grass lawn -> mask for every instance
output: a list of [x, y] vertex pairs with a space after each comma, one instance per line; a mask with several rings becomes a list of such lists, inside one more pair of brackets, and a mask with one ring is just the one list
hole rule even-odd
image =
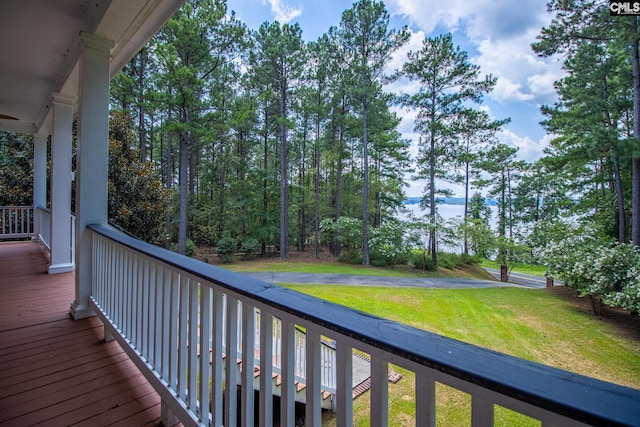
[[439, 277], [476, 278], [488, 280], [493, 280], [492, 276], [478, 265], [465, 265], [464, 267], [452, 269], [440, 268], [435, 272], [426, 272], [407, 266], [398, 266], [385, 268], [372, 266], [354, 265], [333, 260], [312, 260], [306, 261], [302, 260], [282, 261], [272, 258], [247, 261], [239, 261], [227, 264], [217, 264], [217, 266], [235, 272], [275, 272], [320, 273], [393, 277], [420, 277], [435, 278]]
[[[631, 387], [640, 389], [640, 335], [638, 319], [617, 312], [615, 318], [598, 318], [591, 315], [582, 303], [577, 305], [569, 290], [562, 287], [537, 290], [514, 288], [470, 289], [424, 289], [303, 285], [288, 285], [293, 289], [327, 300], [459, 340], [508, 354]], [[438, 384], [438, 425], [470, 425], [470, 396]], [[414, 379], [412, 373], [395, 368], [406, 376], [397, 385], [390, 384], [390, 425], [410, 425], [414, 418]], [[496, 413], [496, 425], [511, 426], [534, 426], [540, 423], [499, 407]], [[354, 401], [354, 419], [358, 419], [358, 425], [368, 425], [368, 393]]]

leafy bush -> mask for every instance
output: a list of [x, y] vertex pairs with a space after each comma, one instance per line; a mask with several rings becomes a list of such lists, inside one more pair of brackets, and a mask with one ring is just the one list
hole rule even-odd
[[191, 257], [195, 254], [196, 250], [196, 244], [191, 239], [187, 239], [186, 241], [185, 250], [185, 255], [189, 257]]
[[355, 218], [345, 217], [341, 217], [336, 221], [328, 218], [321, 221], [320, 227], [323, 233], [325, 242], [330, 242], [332, 235], [340, 242], [341, 246], [349, 250], [360, 248], [362, 245], [362, 220]]
[[343, 253], [338, 257], [338, 261], [348, 263], [354, 265], [362, 264], [363, 260], [363, 254], [356, 250], [352, 250], [345, 253]]
[[640, 254], [635, 246], [631, 244], [616, 244], [597, 237], [595, 233], [585, 229], [582, 233], [575, 231], [561, 240], [549, 243], [544, 249], [538, 251], [537, 256], [547, 266], [549, 273], [552, 277], [564, 280], [566, 285], [577, 289], [581, 296], [590, 295], [608, 305], [619, 307], [635, 313], [640, 312]]
[[[187, 239], [185, 246], [185, 256], [191, 257], [195, 254], [196, 250], [196, 245], [191, 239]], [[174, 241], [174, 243], [171, 243], [171, 250], [175, 252], [177, 252], [178, 248], [177, 249], [177, 245]]]
[[370, 246], [371, 252], [370, 260], [373, 265], [378, 266], [392, 266], [398, 264], [403, 264], [407, 262], [411, 248], [409, 240], [406, 236], [405, 229], [402, 223], [395, 221], [387, 221], [377, 228], [371, 230]]
[[243, 254], [243, 259], [249, 260], [254, 258], [260, 249], [260, 244], [257, 239], [253, 238], [248, 238], [242, 242], [240, 246], [240, 250]]
[[413, 265], [414, 268], [426, 271], [437, 271], [438, 264], [433, 262], [430, 255], [426, 251], [420, 250], [414, 250], [409, 254], [408, 264]]
[[236, 239], [232, 237], [227, 234], [222, 239], [218, 241], [217, 246], [217, 252], [219, 257], [223, 263], [228, 263], [233, 260], [233, 256], [236, 250], [237, 244]]
[[465, 262], [461, 255], [452, 253], [443, 252], [439, 252], [437, 257], [438, 261], [438, 266], [449, 269], [453, 269], [465, 266]]

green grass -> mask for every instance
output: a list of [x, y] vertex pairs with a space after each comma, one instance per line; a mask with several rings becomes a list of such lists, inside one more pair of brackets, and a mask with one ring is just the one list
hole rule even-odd
[[[515, 288], [471, 289], [424, 289], [302, 285], [289, 285], [290, 288], [327, 300], [459, 340], [526, 359], [635, 388], [640, 388], [640, 342], [621, 336], [615, 325], [581, 312], [565, 299], [548, 290], [535, 290]], [[390, 425], [404, 425], [414, 417], [414, 380], [412, 374], [399, 369], [406, 377], [396, 385], [390, 385]], [[469, 417], [469, 396], [440, 385], [438, 391], [438, 425], [456, 425]], [[538, 425], [540, 423], [500, 408], [496, 414], [497, 425]], [[365, 417], [364, 426], [367, 422], [368, 398], [364, 397], [354, 403], [354, 418]]]
[[308, 262], [300, 261], [254, 260], [249, 262], [240, 261], [228, 264], [219, 264], [218, 266], [234, 272], [290, 272], [323, 274], [321, 273], [394, 277], [436, 278], [441, 277], [474, 278], [488, 280], [493, 280], [487, 272], [477, 265], [465, 265], [464, 267], [452, 269], [440, 268], [435, 272], [425, 272], [408, 266], [380, 267], [356, 265], [335, 261], [314, 261]]
[[[539, 265], [525, 264], [516, 263], [512, 265], [509, 265], [513, 272], [520, 273], [528, 274], [541, 277], [545, 277], [545, 275], [547, 268]], [[483, 260], [479, 266], [491, 268], [498, 269], [500, 268], [500, 264], [494, 261], [490, 260]]]
[[222, 264], [220, 267], [237, 272], [286, 272], [309, 273], [322, 273], [375, 276], [396, 277], [435, 277], [437, 274], [426, 275], [415, 269], [401, 268], [380, 268], [371, 266], [355, 265], [335, 261], [327, 262], [310, 262], [269, 260], [269, 261], [258, 260], [250, 262], [238, 262], [230, 264]]

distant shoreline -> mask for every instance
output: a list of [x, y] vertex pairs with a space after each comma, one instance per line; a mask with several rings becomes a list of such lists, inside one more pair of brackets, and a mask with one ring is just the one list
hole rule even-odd
[[[464, 205], [465, 198], [461, 197], [439, 197], [435, 200], [437, 204], [455, 205]], [[421, 197], [407, 197], [403, 203], [407, 205], [419, 204], [421, 200]], [[485, 199], [485, 205], [490, 206], [497, 206], [497, 201], [493, 199]]]

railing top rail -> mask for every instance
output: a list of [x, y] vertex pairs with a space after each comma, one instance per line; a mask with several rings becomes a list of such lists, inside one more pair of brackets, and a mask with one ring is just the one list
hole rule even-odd
[[91, 225], [90, 229], [110, 239], [190, 274], [271, 307], [399, 357], [493, 391], [591, 425], [624, 426], [637, 426], [640, 418], [640, 391], [565, 371], [482, 348], [354, 310], [239, 274], [230, 272], [146, 243], [102, 225]]

